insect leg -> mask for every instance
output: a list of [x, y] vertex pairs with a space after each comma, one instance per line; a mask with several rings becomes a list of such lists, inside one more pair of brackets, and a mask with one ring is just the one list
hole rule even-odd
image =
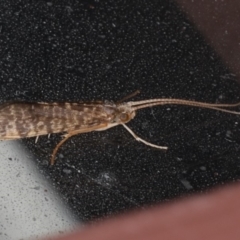
[[73, 131], [75, 132], [68, 133], [63, 135], [64, 138], [57, 144], [53, 151], [52, 156], [50, 162], [51, 165], [54, 165], [55, 158], [57, 153], [59, 149], [63, 144], [65, 142], [71, 137], [77, 134], [82, 133], [82, 130], [81, 132], [77, 131]]
[[52, 153], [52, 158], [51, 156], [50, 164], [53, 165], [55, 160], [55, 157], [59, 149], [63, 144], [64, 143], [71, 137], [78, 134], [83, 133], [85, 133], [97, 130], [103, 128], [104, 128], [108, 125], [104, 123], [105, 124], [102, 124], [95, 126], [83, 129], [73, 131], [69, 132], [68, 133], [63, 135], [64, 139], [63, 139], [57, 144]]
[[39, 138], [39, 136], [36, 136], [35, 143], [36, 144]]
[[168, 148], [169, 147], [156, 145], [146, 141], [143, 139], [137, 136], [130, 128], [125, 125], [126, 124], [121, 123], [125, 128], [136, 140], [141, 142], [145, 144], [146, 145], [150, 146], [154, 148], [157, 148], [163, 150], [167, 150]]
[[63, 139], [57, 144], [52, 153], [52, 158], [51, 156], [50, 164], [53, 165], [55, 160], [55, 157], [58, 151], [62, 144], [68, 140], [68, 138], [69, 138], [73, 135], [69, 134], [67, 134], [63, 137], [66, 137]]

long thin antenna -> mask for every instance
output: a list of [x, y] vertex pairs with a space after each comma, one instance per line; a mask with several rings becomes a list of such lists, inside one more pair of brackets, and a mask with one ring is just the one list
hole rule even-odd
[[160, 105], [172, 105], [170, 104], [177, 105], [183, 105], [195, 107], [205, 108], [215, 110], [232, 114], [240, 115], [240, 112], [228, 110], [223, 108], [231, 108], [235, 107], [240, 106], [240, 102], [235, 104], [216, 104], [201, 102], [192, 101], [188, 100], [176, 99], [170, 99], [166, 98], [168, 99], [153, 99], [140, 101], [132, 102], [127, 103], [133, 108], [131, 109], [135, 111], [144, 108]]

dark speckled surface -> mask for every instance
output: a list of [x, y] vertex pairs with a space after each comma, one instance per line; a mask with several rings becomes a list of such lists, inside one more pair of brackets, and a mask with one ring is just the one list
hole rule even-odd
[[[180, 98], [210, 102], [232, 103], [239, 101], [239, 87], [233, 73], [228, 70], [215, 52], [207, 44], [200, 34], [173, 2], [153, 0], [149, 1], [35, 1], [2, 1], [0, 12], [0, 101], [14, 100], [35, 101], [63, 101], [118, 100], [138, 89], [142, 93], [133, 99], [139, 100], [159, 97]], [[36, 157], [36, 163], [45, 176], [50, 179], [62, 198], [80, 219], [86, 221], [124, 211], [130, 208], [140, 208], [196, 192], [202, 192], [216, 185], [238, 180], [240, 175], [239, 153], [240, 141], [239, 116], [230, 115], [213, 111], [179, 106], [164, 106], [139, 111], [135, 119], [128, 124], [134, 132], [152, 143], [169, 146], [169, 150], [165, 152], [154, 149], [137, 142], [121, 126], [102, 132], [94, 132], [73, 137], [59, 151], [56, 165], [50, 168], [49, 161], [52, 150], [61, 137], [56, 135], [40, 137], [36, 145], [34, 139], [23, 140]]]

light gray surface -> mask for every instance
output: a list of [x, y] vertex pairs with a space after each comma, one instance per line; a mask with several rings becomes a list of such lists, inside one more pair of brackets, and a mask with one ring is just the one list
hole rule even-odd
[[20, 141], [1, 141], [0, 144], [0, 222], [0, 240], [30, 239], [40, 238], [44, 236], [58, 233], [64, 231], [69, 230], [74, 227], [75, 221], [71, 214], [60, 200], [56, 194], [45, 179], [39, 174], [38, 170], [34, 164], [34, 161], [24, 148], [21, 145]]

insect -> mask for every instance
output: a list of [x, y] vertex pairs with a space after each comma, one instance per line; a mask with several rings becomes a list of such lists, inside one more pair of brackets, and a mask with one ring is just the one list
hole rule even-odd
[[217, 104], [178, 99], [165, 98], [163, 99], [154, 99], [138, 101], [120, 102], [115, 103], [107, 101], [101, 102], [92, 102], [86, 103], [72, 102], [60, 103], [56, 102], [50, 103], [43, 102], [31, 103], [20, 102], [10, 103], [6, 103], [0, 106], [0, 140], [27, 138], [28, 137], [36, 137], [53, 133], [59, 133], [64, 132], [63, 139], [57, 144], [52, 153], [50, 162], [53, 166], [56, 155], [60, 147], [71, 137], [78, 134], [94, 131], [102, 131], [118, 125], [122, 125], [136, 140], [155, 148], [166, 150], [167, 146], [159, 146], [146, 141], [135, 134], [126, 124], [135, 117], [137, 111], [141, 109], [161, 105], [184, 105], [215, 110], [227, 113], [240, 115], [240, 112], [234, 111], [229, 109], [240, 105], [240, 103], [232, 104]]

